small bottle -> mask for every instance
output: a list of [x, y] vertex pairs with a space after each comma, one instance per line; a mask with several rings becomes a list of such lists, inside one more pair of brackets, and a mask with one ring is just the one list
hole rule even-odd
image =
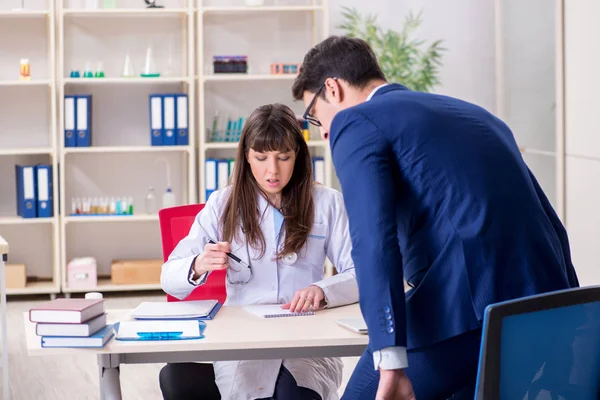
[[93, 78], [94, 74], [93, 75], [92, 67], [90, 62], [87, 62], [85, 68], [83, 76], [85, 78]]
[[128, 213], [128, 202], [126, 198], [124, 196], [121, 201], [121, 215], [127, 215]]
[[162, 209], [167, 208], [174, 207], [176, 202], [175, 197], [170, 187], [168, 187], [163, 195], [162, 202]]
[[133, 215], [134, 214], [134, 210], [133, 199], [134, 198], [130, 197], [128, 199], [128, 213], [129, 215]]
[[30, 67], [29, 59], [20, 59], [20, 65], [19, 80], [31, 80]]
[[103, 63], [101, 62], [99, 62], [97, 66], [96, 72], [95, 73], [95, 77], [98, 78], [104, 78], [105, 76], [104, 72]]
[[121, 215], [123, 214], [122, 201], [121, 199], [116, 199], [115, 204], [115, 211], [116, 215]]
[[112, 215], [116, 214], [116, 202], [114, 197], [113, 196], [110, 200], [109, 213]]
[[153, 187], [149, 187], [146, 193], [145, 200], [145, 213], [151, 215], [156, 213], [156, 198]]
[[75, 215], [78, 214], [77, 209], [76, 198], [72, 198], [71, 213], [71, 215]]

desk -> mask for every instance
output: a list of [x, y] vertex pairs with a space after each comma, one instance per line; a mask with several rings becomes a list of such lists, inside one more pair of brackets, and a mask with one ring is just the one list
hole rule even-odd
[[3, 373], [3, 399], [8, 400], [9, 398], [8, 363], [7, 320], [6, 289], [6, 273], [5, 262], [7, 261], [9, 249], [9, 245], [1, 235], [0, 238], [0, 293], [1, 313], [2, 335], [2, 352], [1, 361]]
[[[368, 336], [352, 332], [338, 325], [335, 321], [340, 318], [361, 316], [358, 304], [320, 311], [313, 316], [264, 319], [251, 314], [238, 307], [223, 307], [212, 322], [208, 320], [204, 339], [179, 341], [153, 341], [139, 342], [110, 340], [103, 349], [71, 349], [41, 348], [40, 338], [35, 334], [35, 324], [29, 321], [28, 313], [24, 313], [25, 330], [28, 356], [56, 355], [96, 354], [98, 358], [100, 386], [100, 398], [107, 400], [121, 399], [119, 364], [166, 363], [203, 361], [243, 360], [312, 357], [344, 357], [361, 355], [368, 344]], [[131, 310], [107, 310], [108, 322], [112, 323], [130, 319]]]

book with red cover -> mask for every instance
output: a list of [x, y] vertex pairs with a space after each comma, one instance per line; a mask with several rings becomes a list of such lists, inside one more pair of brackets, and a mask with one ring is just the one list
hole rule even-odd
[[57, 299], [29, 309], [29, 318], [31, 322], [52, 323], [73, 323], [80, 324], [85, 322], [104, 313], [104, 299]]

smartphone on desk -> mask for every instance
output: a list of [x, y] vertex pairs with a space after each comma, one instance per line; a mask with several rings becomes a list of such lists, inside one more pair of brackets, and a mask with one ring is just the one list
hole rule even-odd
[[344, 318], [336, 321], [337, 323], [345, 328], [357, 333], [364, 334], [368, 334], [367, 326], [363, 318]]

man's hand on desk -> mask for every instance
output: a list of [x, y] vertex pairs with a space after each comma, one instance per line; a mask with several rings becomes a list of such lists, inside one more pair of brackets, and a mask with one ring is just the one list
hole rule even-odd
[[384, 370], [380, 369], [380, 379], [377, 393], [376, 400], [417, 400], [413, 390], [412, 384], [402, 369], [390, 370]]
[[304, 312], [309, 310], [311, 306], [315, 310], [325, 307], [325, 294], [322, 288], [312, 285], [304, 289], [296, 292], [292, 301], [282, 306], [283, 309], [288, 309], [292, 312]]

